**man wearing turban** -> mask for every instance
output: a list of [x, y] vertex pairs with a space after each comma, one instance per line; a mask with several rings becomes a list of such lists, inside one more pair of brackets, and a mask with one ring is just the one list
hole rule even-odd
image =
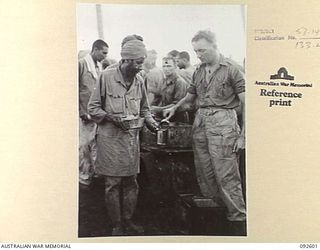
[[112, 235], [123, 235], [127, 233], [142, 233], [143, 229], [132, 222], [132, 217], [136, 206], [138, 193], [138, 186], [136, 177], [139, 172], [139, 131], [144, 121], [151, 131], [155, 132], [157, 129], [157, 124], [151, 115], [145, 87], [142, 77], [137, 74], [141, 69], [146, 55], [146, 48], [142, 41], [138, 40], [132, 40], [125, 43], [121, 49], [121, 60], [118, 67], [108, 68], [100, 75], [98, 82], [88, 104], [88, 111], [93, 120], [97, 122], [98, 126], [97, 133], [97, 148], [96, 173], [104, 176], [105, 180], [105, 198], [108, 214], [113, 224]]
[[[129, 35], [123, 38], [122, 42], [121, 43], [121, 48], [128, 42], [134, 40], [141, 40], [139, 41], [143, 42], [143, 37], [139, 35], [135, 34], [131, 35]], [[116, 62], [107, 66], [108, 69], [112, 68], [116, 68], [120, 65], [118, 64], [120, 63]], [[144, 71], [140, 71], [140, 73], [142, 72]]]

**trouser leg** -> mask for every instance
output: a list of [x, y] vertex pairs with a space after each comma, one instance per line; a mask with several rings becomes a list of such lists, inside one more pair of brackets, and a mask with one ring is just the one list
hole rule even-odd
[[129, 176], [127, 177], [121, 177], [123, 178], [122, 183], [123, 201], [122, 206], [123, 204], [123, 218], [126, 220], [131, 220], [136, 207], [138, 195], [138, 184], [136, 178], [136, 176]]
[[117, 177], [105, 176], [105, 202], [107, 210], [109, 217], [113, 224], [114, 225], [120, 224], [121, 222], [120, 198], [121, 177]]
[[246, 219], [246, 211], [242, 191], [240, 174], [239, 173], [238, 164], [236, 159], [227, 159], [214, 157], [213, 160], [217, 175], [217, 181], [219, 184], [221, 197], [228, 209], [228, 219], [231, 221], [242, 221]]
[[96, 149], [95, 134], [96, 126], [93, 122], [89, 122], [85, 123], [81, 120], [80, 121], [80, 132], [79, 137], [80, 135], [79, 152], [79, 182], [88, 186], [91, 182], [92, 177], [94, 173], [94, 164], [96, 157]]
[[193, 146], [195, 167], [197, 179], [201, 192], [204, 197], [213, 198], [218, 198], [218, 187], [216, 181], [215, 174], [208, 148], [208, 144], [206, 136], [205, 129], [203, 125], [202, 119], [200, 116], [196, 116], [193, 128]]
[[129, 176], [127, 177], [123, 177], [122, 184], [123, 197], [122, 208], [124, 223], [125, 229], [127, 233], [132, 234], [140, 234], [144, 232], [144, 228], [133, 223], [132, 218], [136, 207], [138, 195], [138, 184], [136, 180], [136, 176]]
[[[210, 156], [216, 176], [216, 180], [218, 184], [221, 196], [228, 210], [228, 220], [233, 221], [242, 221], [246, 220], [246, 210], [242, 192], [241, 181], [236, 153], [233, 152], [233, 147], [238, 136], [236, 125], [236, 120], [234, 120], [231, 112], [227, 112], [228, 115], [221, 120], [221, 122], [217, 122], [215, 126], [210, 126], [206, 131]], [[215, 118], [209, 118], [210, 120]]]
[[90, 178], [89, 171], [91, 164], [89, 152], [88, 145], [81, 145], [79, 148], [79, 182], [83, 184], [88, 185], [90, 184]]

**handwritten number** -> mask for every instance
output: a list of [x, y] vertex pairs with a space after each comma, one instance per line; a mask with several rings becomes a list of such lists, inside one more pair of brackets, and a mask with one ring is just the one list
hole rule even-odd
[[298, 49], [304, 48], [303, 42], [297, 42], [296, 44], [296, 48], [300, 48]]
[[320, 32], [319, 28], [315, 28], [317, 29], [313, 29], [312, 32], [314, 35], [318, 36]]
[[306, 29], [308, 28], [302, 27], [296, 30], [296, 32], [300, 35], [305, 36], [306, 35], [308, 30]]

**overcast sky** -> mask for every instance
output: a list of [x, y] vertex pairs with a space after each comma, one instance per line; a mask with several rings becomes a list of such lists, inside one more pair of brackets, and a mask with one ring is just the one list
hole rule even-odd
[[[158, 54], [158, 66], [161, 66], [161, 58], [174, 49], [181, 51], [188, 51], [191, 57], [192, 64], [200, 63], [192, 49], [191, 39], [198, 30], [209, 29], [217, 34], [218, 49], [226, 56], [229, 57], [242, 64], [245, 54], [245, 37], [244, 22], [240, 5], [128, 5], [102, 4], [104, 40], [109, 44], [109, 57], [118, 60], [120, 59], [120, 47], [122, 39], [127, 35], [134, 34], [138, 34], [142, 36], [148, 50], [155, 49]], [[91, 49], [92, 44], [98, 37], [96, 10], [95, 4], [77, 4], [77, 25], [78, 50], [84, 50]]]

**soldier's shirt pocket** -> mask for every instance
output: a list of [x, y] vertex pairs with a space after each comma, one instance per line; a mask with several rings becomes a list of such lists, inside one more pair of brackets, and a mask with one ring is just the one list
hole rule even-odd
[[140, 106], [141, 98], [133, 97], [129, 97], [128, 100], [128, 107], [133, 115], [138, 115], [140, 110]]
[[216, 85], [216, 92], [218, 97], [223, 97], [221, 98], [229, 97], [231, 94], [232, 96], [233, 90], [231, 86], [227, 81], [223, 81]]
[[125, 89], [118, 85], [114, 84], [109, 84], [107, 85], [106, 86], [106, 93], [108, 97], [110, 108], [112, 112], [116, 114], [123, 113], [124, 111], [125, 101], [124, 97], [125, 93]]
[[114, 111], [112, 112], [116, 114], [119, 113], [123, 113], [124, 111], [124, 97], [122, 96], [114, 96], [110, 95], [109, 97], [111, 110]]
[[134, 115], [138, 115], [140, 111], [140, 108], [142, 96], [141, 89], [136, 89], [136, 91], [131, 94], [127, 96], [127, 100], [129, 111]]

